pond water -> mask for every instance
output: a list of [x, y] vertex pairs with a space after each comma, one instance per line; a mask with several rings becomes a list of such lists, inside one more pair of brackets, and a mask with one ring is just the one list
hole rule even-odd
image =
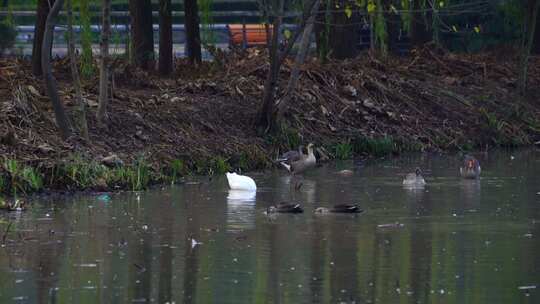
[[[112, 195], [110, 201], [98, 196], [82, 196], [36, 202], [28, 212], [0, 214], [3, 245], [0, 249], [0, 303], [375, 303], [540, 303], [540, 151], [528, 150], [477, 154], [483, 169], [480, 181], [463, 180], [458, 177], [459, 158], [454, 155], [418, 154], [370, 161], [362, 164], [350, 162], [329, 164], [305, 174], [299, 191], [292, 188], [290, 178], [284, 171], [251, 174], [260, 188], [254, 196], [230, 192], [225, 177], [192, 179], [181, 185], [144, 192]], [[366, 211], [358, 216], [339, 214], [313, 215], [314, 208], [337, 203], [357, 203]], [[263, 214], [267, 207], [281, 201], [298, 201], [306, 208], [303, 214], [280, 214], [271, 218]], [[413, 170], [417, 165], [424, 169], [427, 186], [423, 189], [404, 189], [401, 183], [404, 174]], [[340, 177], [336, 171], [355, 168], [353, 177]]]

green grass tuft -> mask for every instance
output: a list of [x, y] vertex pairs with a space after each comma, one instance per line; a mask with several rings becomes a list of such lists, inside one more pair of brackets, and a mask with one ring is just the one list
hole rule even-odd
[[353, 146], [348, 142], [344, 143], [340, 143], [335, 146], [335, 156], [337, 159], [344, 160], [349, 159], [353, 157]]

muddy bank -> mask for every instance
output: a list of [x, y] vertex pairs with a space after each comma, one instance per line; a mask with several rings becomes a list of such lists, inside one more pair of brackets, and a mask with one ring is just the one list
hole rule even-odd
[[[12, 194], [15, 188], [24, 193], [46, 189], [141, 189], [155, 182], [176, 182], [184, 175], [192, 173], [205, 174], [220, 173], [232, 169], [250, 170], [268, 168], [279, 151], [312, 141], [331, 158], [349, 158], [354, 156], [392, 153], [408, 150], [465, 150], [490, 147], [531, 145], [540, 139], [540, 107], [538, 102], [540, 82], [540, 60], [533, 59], [530, 69], [530, 93], [523, 99], [516, 95], [516, 60], [490, 55], [458, 55], [424, 48], [416, 51], [409, 57], [380, 60], [365, 54], [355, 60], [322, 64], [312, 61], [305, 65], [290, 109], [285, 116], [288, 127], [282, 135], [258, 137], [252, 124], [261, 100], [264, 81], [268, 65], [264, 52], [256, 49], [220, 57], [216, 63], [206, 63], [198, 70], [179, 62], [176, 68], [176, 76], [166, 80], [116, 61], [114, 65], [114, 98], [109, 107], [109, 122], [107, 128], [98, 128], [95, 119], [98, 91], [97, 78], [84, 80], [84, 95], [88, 108], [90, 142], [74, 137], [65, 142], [61, 140], [55, 126], [52, 108], [41, 81], [31, 77], [29, 62], [4, 59], [0, 61], [0, 152], [3, 156], [0, 187], [4, 193]], [[60, 94], [69, 112], [73, 110], [74, 93], [67, 62], [57, 60], [54, 73], [60, 84]], [[281, 73], [281, 88], [285, 87], [291, 63], [287, 62]], [[103, 166], [105, 157], [114, 160]]]

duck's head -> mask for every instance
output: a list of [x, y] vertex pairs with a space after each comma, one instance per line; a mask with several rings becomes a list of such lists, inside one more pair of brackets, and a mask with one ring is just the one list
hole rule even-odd
[[308, 151], [308, 153], [312, 153], [313, 151], [314, 145], [313, 143], [309, 143], [307, 147]]
[[422, 176], [422, 172], [420, 168], [418, 166], [415, 171], [416, 176]]
[[466, 156], [464, 161], [465, 163], [465, 168], [472, 170], [478, 167], [478, 162], [475, 158], [470, 156]]
[[315, 213], [319, 213], [323, 214], [325, 213], [329, 213], [329, 209], [324, 207], [319, 207], [315, 209]]
[[266, 215], [267, 214], [275, 213], [277, 210], [278, 209], [274, 206], [269, 206], [266, 211]]

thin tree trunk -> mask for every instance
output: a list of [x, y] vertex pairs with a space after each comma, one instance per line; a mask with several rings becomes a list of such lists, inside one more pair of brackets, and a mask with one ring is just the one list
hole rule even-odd
[[316, 0], [310, 1], [303, 15], [304, 17], [293, 36], [281, 52], [279, 52], [279, 33], [284, 11], [284, 0], [277, 0], [277, 8], [273, 11], [277, 11], [274, 15], [271, 43], [268, 45], [270, 61], [270, 67], [265, 84], [263, 96], [263, 104], [261, 110], [258, 112], [255, 125], [258, 133], [263, 134], [269, 131], [279, 131], [275, 123], [275, 104], [274, 106], [275, 93], [278, 83], [278, 76], [281, 67], [296, 42], [306, 26], [306, 22], [311, 13]]
[[519, 70], [519, 81], [518, 85], [520, 94], [523, 95], [525, 94], [527, 87], [528, 66], [528, 62], [530, 55], [534, 39], [536, 28], [536, 24], [538, 12], [540, 5], [540, 1], [536, 0], [529, 0], [526, 7], [525, 13], [526, 17], [525, 24], [524, 36], [521, 54], [521, 60]]
[[270, 66], [265, 83], [263, 98], [263, 106], [258, 116], [257, 126], [257, 130], [259, 134], [267, 133], [272, 127], [272, 117], [274, 110], [274, 97], [277, 84], [277, 80], [279, 72], [279, 67], [280, 67], [278, 55], [279, 31], [282, 21], [282, 17], [284, 9], [284, 0], [278, 0], [278, 7], [276, 16], [274, 16], [271, 41], [271, 45], [269, 46]]
[[148, 70], [153, 69], [154, 51], [154, 46], [152, 22], [152, 8], [150, 0], [129, 0], [129, 7], [131, 18], [131, 24], [133, 59], [134, 64], [138, 67]]
[[43, 40], [41, 55], [42, 70], [44, 74], [44, 79], [46, 90], [52, 102], [57, 124], [60, 130], [60, 134], [64, 140], [68, 138], [71, 132], [66, 115], [64, 111], [63, 105], [59, 95], [56, 81], [52, 73], [51, 64], [51, 49], [53, 42], [53, 35], [56, 19], [62, 7], [64, 0], [56, 0], [49, 13], [46, 20], [45, 30]]
[[49, 3], [53, 4], [55, 0], [38, 0], [37, 7], [36, 23], [35, 23], [33, 43], [32, 56], [32, 72], [34, 76], [41, 76], [43, 73], [42, 69], [41, 56], [42, 49], [43, 39], [47, 17], [50, 9]]
[[283, 115], [286, 110], [291, 99], [295, 88], [300, 76], [300, 68], [304, 62], [310, 46], [311, 36], [314, 26], [314, 22], [318, 12], [321, 0], [316, 0], [312, 8], [306, 24], [295, 60], [287, 86], [285, 94], [277, 104], [276, 114], [272, 123], [274, 125], [278, 126]]
[[158, 67], [160, 75], [165, 76], [171, 74], [173, 67], [173, 52], [172, 29], [172, 23], [171, 0], [159, 0], [159, 16], [160, 14], [159, 23], [159, 63]]
[[111, 30], [111, 20], [110, 16], [111, 0], [103, 0], [102, 5], [102, 17], [101, 50], [100, 71], [99, 94], [99, 103], [97, 117], [98, 122], [100, 125], [104, 125], [106, 121], [107, 111], [107, 107], [109, 100], [108, 92], [109, 72], [109, 42]]
[[184, 0], [185, 19], [186, 39], [186, 50], [189, 61], [193, 64], [200, 64], [202, 60], [201, 49], [201, 45], [200, 34], [198, 9], [197, 0]]
[[88, 126], [87, 124], [85, 107], [82, 96], [82, 88], [78, 68], [75, 51], [75, 43], [73, 33], [73, 21], [72, 4], [72, 0], [67, 0], [67, 17], [68, 25], [67, 23], [68, 33], [68, 54], [70, 61], [70, 67], [74, 86], [76, 95], [75, 99], [76, 109], [76, 122], [80, 131], [81, 135], [85, 140], [89, 141]]

